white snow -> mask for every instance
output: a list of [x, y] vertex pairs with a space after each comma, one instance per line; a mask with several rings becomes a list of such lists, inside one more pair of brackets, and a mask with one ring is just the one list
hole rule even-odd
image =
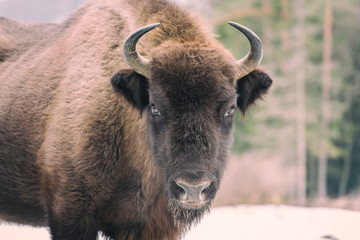
[[[252, 240], [356, 240], [360, 240], [360, 212], [337, 209], [321, 208], [308, 208], [280, 205], [239, 205], [234, 207], [222, 207], [214, 208], [209, 215], [207, 215], [199, 225], [194, 228], [185, 236], [183, 240]], [[46, 228], [35, 228], [4, 223], [0, 223], [0, 240], [18, 240], [22, 239], [35, 240], [49, 240], [50, 236]]]
[[280, 206], [266, 205], [262, 206], [248, 205], [240, 205], [235, 207], [224, 207], [213, 209], [210, 215], [203, 220], [200, 225], [193, 229], [185, 238], [185, 240], [213, 239], [240, 240], [318, 240], [322, 239], [341, 240], [360, 240], [360, 212], [350, 211], [337, 209], [319, 208], [307, 208], [278, 205]]

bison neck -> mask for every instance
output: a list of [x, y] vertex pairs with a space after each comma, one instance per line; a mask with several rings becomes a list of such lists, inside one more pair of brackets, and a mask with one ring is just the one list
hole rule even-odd
[[103, 223], [102, 230], [106, 235], [116, 239], [120, 236], [126, 236], [128, 240], [140, 239], [145, 240], [160, 239], [169, 240], [178, 239], [180, 232], [178, 228], [174, 223], [173, 217], [169, 211], [167, 201], [164, 193], [160, 189], [154, 190], [154, 193], [145, 200], [146, 197], [140, 193], [134, 194], [130, 200], [130, 196], [126, 197], [128, 199], [118, 199], [124, 204], [119, 204], [119, 202], [114, 202], [114, 207], [119, 209], [108, 213], [104, 213], [107, 220], [111, 219], [113, 221], [105, 222]]

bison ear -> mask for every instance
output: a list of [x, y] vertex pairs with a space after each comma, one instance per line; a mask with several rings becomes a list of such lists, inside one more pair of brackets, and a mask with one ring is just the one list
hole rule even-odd
[[115, 91], [123, 95], [127, 101], [135, 107], [141, 112], [149, 103], [149, 95], [148, 91], [149, 87], [149, 82], [147, 78], [139, 74], [132, 70], [122, 70], [116, 74], [111, 78], [111, 83]]
[[237, 106], [244, 115], [249, 108], [249, 107], [257, 101], [255, 100], [261, 99], [265, 96], [269, 89], [272, 83], [272, 80], [268, 74], [258, 68], [257, 68], [241, 79], [237, 80], [237, 92], [238, 96], [237, 101]]

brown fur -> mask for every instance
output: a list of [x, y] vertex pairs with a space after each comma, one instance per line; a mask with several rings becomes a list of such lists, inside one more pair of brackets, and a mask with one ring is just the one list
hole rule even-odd
[[[50, 226], [53, 239], [95, 239], [99, 230], [113, 239], [176, 239], [186, 227], [177, 224], [161, 181], [147, 138], [146, 118], [141, 116], [129, 102], [125, 94], [118, 94], [108, 81], [119, 70], [130, 71], [122, 56], [123, 41], [132, 31], [149, 23], [160, 22], [161, 26], [143, 37], [138, 44], [138, 51], [154, 59], [152, 72], [154, 79], [164, 79], [161, 75], [170, 52], [177, 45], [181, 48], [186, 48], [186, 43], [191, 42], [189, 49], [194, 48], [193, 62], [197, 62], [196, 56], [210, 56], [214, 51], [214, 57], [210, 57], [205, 61], [209, 69], [219, 69], [208, 72], [203, 68], [194, 66], [191, 76], [197, 75], [202, 79], [212, 73], [212, 81], [202, 97], [210, 97], [209, 92], [225, 99], [234, 94], [235, 82], [231, 54], [213, 39], [213, 35], [202, 25], [200, 20], [191, 14], [161, 0], [93, 0], [86, 3], [72, 15], [70, 19], [61, 24], [27, 24], [0, 18], [0, 216], [3, 220], [38, 226]], [[171, 60], [166, 73], [187, 68], [186, 64], [177, 69], [175, 60]], [[210, 154], [225, 156], [229, 150], [228, 144]], [[259, 90], [260, 98], [270, 85], [271, 81]], [[212, 169], [220, 169], [220, 163], [213, 163]], [[195, 88], [200, 86], [207, 83], [197, 82]], [[201, 99], [197, 92], [193, 98]], [[162, 66], [157, 72], [156, 66]]]

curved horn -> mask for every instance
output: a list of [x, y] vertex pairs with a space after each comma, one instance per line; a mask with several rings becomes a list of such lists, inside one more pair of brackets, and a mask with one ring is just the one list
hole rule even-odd
[[149, 60], [143, 57], [139, 54], [136, 51], [136, 45], [139, 39], [145, 34], [160, 25], [160, 23], [155, 23], [143, 27], [139, 29], [134, 32], [126, 39], [124, 43], [123, 50], [124, 57], [129, 66], [133, 68], [134, 71], [148, 78], [149, 78]]
[[259, 64], [262, 58], [263, 54], [262, 45], [261, 41], [257, 35], [252, 31], [244, 26], [234, 22], [228, 22], [228, 24], [229, 24], [240, 31], [246, 36], [250, 43], [251, 47], [250, 51], [248, 53], [245, 57], [241, 59], [236, 61], [237, 80], [245, 76], [255, 69]]

